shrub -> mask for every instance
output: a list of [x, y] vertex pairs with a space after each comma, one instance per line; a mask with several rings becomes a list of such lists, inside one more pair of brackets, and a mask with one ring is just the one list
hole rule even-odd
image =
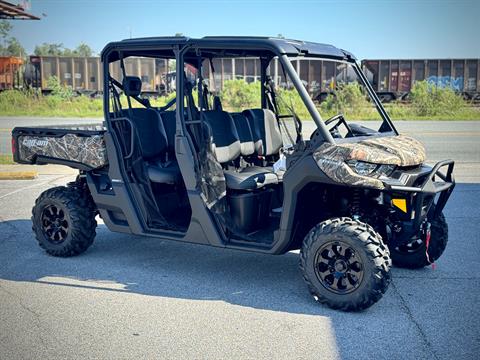
[[55, 97], [67, 100], [71, 100], [75, 95], [75, 94], [71, 86], [63, 85], [61, 84], [59, 79], [55, 76], [51, 76], [47, 81], [47, 88], [48, 88], [52, 90], [52, 94], [51, 95]]
[[349, 83], [339, 84], [334, 92], [328, 95], [325, 101], [320, 104], [320, 111], [323, 116], [327, 118], [335, 115], [341, 113], [345, 115], [347, 119], [358, 119], [364, 117], [365, 119], [370, 118], [378, 118], [378, 114], [375, 113], [376, 111], [368, 100], [361, 87], [357, 82], [353, 82]]
[[411, 105], [416, 115], [421, 116], [453, 115], [461, 110], [466, 104], [461, 95], [456, 94], [452, 88], [441, 88], [425, 81], [417, 81], [413, 86], [410, 93]]
[[228, 80], [224, 82], [224, 87], [220, 94], [221, 101], [224, 108], [227, 111], [237, 112], [247, 108], [255, 108], [260, 106], [261, 91], [260, 88], [260, 82], [256, 82], [248, 83], [243, 80]]
[[281, 88], [277, 90], [277, 101], [280, 113], [283, 114], [289, 114], [291, 113], [290, 109], [294, 109], [297, 116], [302, 120], [306, 120], [312, 118], [310, 114], [304, 104], [302, 99], [296, 89], [287, 89]]

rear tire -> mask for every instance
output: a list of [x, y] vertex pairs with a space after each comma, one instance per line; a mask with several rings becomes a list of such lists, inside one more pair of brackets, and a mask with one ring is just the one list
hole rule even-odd
[[36, 201], [35, 205], [32, 210], [32, 228], [39, 244], [48, 254], [59, 257], [66, 257], [78, 255], [86, 251], [93, 242], [96, 234], [95, 230], [97, 225], [95, 218], [95, 207], [90, 195], [78, 188], [69, 186], [69, 187], [60, 186], [44, 191]]
[[388, 247], [384, 244], [380, 235], [369, 225], [349, 218], [336, 218], [322, 222], [313, 228], [305, 237], [301, 251], [300, 267], [310, 292], [317, 301], [332, 308], [347, 311], [357, 311], [365, 309], [377, 302], [383, 295], [387, 289], [391, 279], [390, 267], [391, 261], [389, 255]]
[[442, 212], [436, 219], [431, 220], [431, 235], [428, 250], [429, 259], [427, 259], [426, 252], [426, 245], [424, 241], [415, 249], [409, 249], [405, 246], [393, 248], [390, 249], [393, 264], [398, 267], [412, 269], [418, 269], [429, 265], [439, 259], [446, 248], [448, 240], [448, 225]]

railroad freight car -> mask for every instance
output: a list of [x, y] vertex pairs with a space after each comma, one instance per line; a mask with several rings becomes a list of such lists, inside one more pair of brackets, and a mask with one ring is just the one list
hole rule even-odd
[[[326, 60], [304, 58], [291, 60], [299, 76], [306, 88], [312, 98], [317, 101], [322, 101], [339, 83], [351, 81], [356, 76], [352, 73], [348, 73], [346, 64]], [[226, 80], [239, 79], [249, 82], [260, 81], [260, 58], [249, 58], [214, 58], [211, 64], [204, 65], [204, 77], [208, 79], [213, 90], [218, 91], [222, 90]], [[267, 69], [267, 74], [274, 80], [275, 84], [284, 87], [294, 86], [286, 81], [284, 72], [279, 62], [275, 59]]]
[[409, 60], [362, 60], [362, 66], [363, 70], [380, 98], [385, 102], [399, 99], [402, 100], [406, 99], [413, 85], [416, 81], [427, 80], [428, 82], [440, 87], [450, 87], [459, 93], [463, 94], [466, 99], [480, 101], [480, 59], [411, 59]]
[[67, 86], [80, 93], [92, 94], [100, 91], [103, 87], [103, 79], [101, 75], [101, 69], [99, 57], [74, 57], [52, 56], [31, 56], [29, 63], [26, 67], [24, 76], [26, 84], [31, 87], [41, 89], [43, 93], [48, 93], [52, 91], [50, 78], [54, 76], [59, 80], [60, 84]]
[[[26, 85], [30, 87], [40, 89], [44, 93], [48, 93], [52, 91], [51, 84], [49, 80], [52, 76], [56, 77], [62, 85], [71, 87], [75, 91], [80, 94], [92, 95], [103, 92], [103, 71], [99, 57], [74, 57], [52, 56], [31, 56], [29, 62], [25, 68], [24, 77]], [[168, 82], [168, 61], [164, 60], [158, 60], [151, 58], [131, 57], [125, 59], [125, 69], [127, 74], [137, 76], [142, 79], [142, 92], [147, 95], [162, 94], [171, 91], [171, 83]], [[119, 62], [110, 64], [110, 72], [117, 80], [122, 81], [123, 77]]]
[[11, 89], [20, 88], [21, 86], [21, 73], [20, 69], [23, 63], [23, 59], [19, 57], [9, 56], [0, 56], [0, 91]]

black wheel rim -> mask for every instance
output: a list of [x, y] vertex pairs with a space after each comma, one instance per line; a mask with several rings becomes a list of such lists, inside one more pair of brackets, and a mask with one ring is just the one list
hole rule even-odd
[[67, 238], [69, 226], [66, 215], [64, 210], [59, 207], [55, 205], [49, 205], [44, 208], [42, 212], [41, 218], [43, 231], [46, 239], [50, 242], [54, 244], [59, 244], [63, 242]]
[[340, 241], [333, 241], [325, 244], [317, 250], [314, 261], [315, 273], [321, 284], [328, 290], [338, 294], [345, 294], [350, 293], [356, 289], [362, 283], [364, 272], [364, 268], [360, 257], [351, 246]]

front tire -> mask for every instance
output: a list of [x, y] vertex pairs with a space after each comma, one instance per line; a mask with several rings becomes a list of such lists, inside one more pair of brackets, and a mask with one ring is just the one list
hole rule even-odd
[[97, 225], [95, 218], [95, 207], [90, 196], [76, 187], [68, 187], [60, 186], [44, 191], [36, 201], [35, 205], [32, 210], [32, 228], [39, 244], [48, 254], [59, 257], [66, 257], [78, 255], [86, 251], [93, 241], [96, 234], [95, 230]]
[[365, 309], [377, 302], [383, 296], [391, 280], [390, 267], [391, 263], [387, 246], [383, 242], [381, 236], [368, 225], [349, 218], [335, 218], [321, 223], [314, 227], [305, 237], [301, 251], [300, 267], [310, 292], [317, 301], [332, 308], [347, 311], [357, 311]]
[[[412, 269], [417, 269], [422, 268], [431, 264], [440, 258], [446, 248], [448, 240], [448, 225], [443, 213], [441, 213], [434, 219], [430, 220], [431, 228], [430, 227], [431, 235], [428, 250], [428, 259], [426, 254], [427, 252], [425, 240], [421, 239], [411, 243], [390, 249], [393, 264], [398, 267]], [[433, 214], [434, 208], [431, 209], [431, 214]]]

